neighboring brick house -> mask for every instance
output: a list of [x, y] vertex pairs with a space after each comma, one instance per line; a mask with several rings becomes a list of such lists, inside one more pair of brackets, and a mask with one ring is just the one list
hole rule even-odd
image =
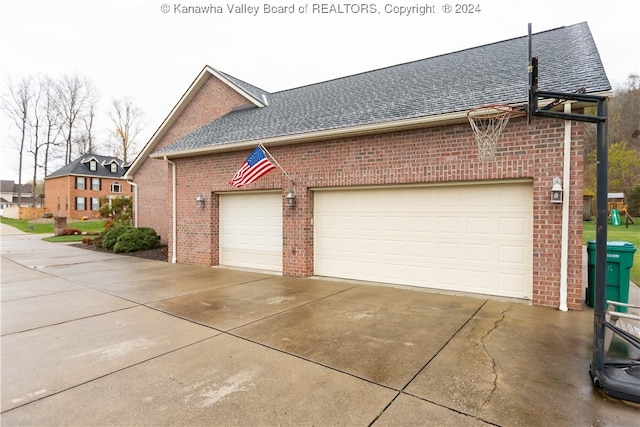
[[[495, 160], [479, 162], [477, 145], [466, 117], [469, 108], [492, 103], [504, 103], [517, 107], [527, 104], [527, 37], [523, 37], [275, 93], [270, 93], [206, 66], [129, 169], [126, 177], [135, 181], [139, 192], [139, 225], [151, 226], [167, 238], [172, 262], [257, 269], [293, 276], [324, 276], [388, 283], [521, 299], [537, 305], [575, 309], [582, 308], [582, 205], [584, 124], [536, 117], [530, 124], [525, 116], [513, 117], [501, 136]], [[533, 35], [533, 53], [540, 58], [540, 87], [549, 91], [572, 92], [584, 87], [587, 93], [608, 94], [612, 90], [586, 22]], [[245, 158], [259, 143], [264, 145], [293, 180], [277, 169], [239, 191], [228, 183]], [[564, 186], [564, 206], [549, 201], [553, 178], [561, 176]], [[561, 257], [563, 223], [568, 229], [566, 257]], [[575, 103], [555, 106], [581, 112], [585, 106]], [[295, 206], [288, 206], [289, 195], [296, 195]], [[204, 197], [204, 206], [195, 199]]]
[[92, 154], [82, 156], [49, 175], [45, 179], [45, 207], [47, 211], [57, 216], [65, 216], [72, 219], [79, 219], [84, 217], [93, 218], [100, 217], [99, 209], [102, 198], [133, 197], [132, 185], [123, 178], [126, 169], [123, 161], [117, 158]]

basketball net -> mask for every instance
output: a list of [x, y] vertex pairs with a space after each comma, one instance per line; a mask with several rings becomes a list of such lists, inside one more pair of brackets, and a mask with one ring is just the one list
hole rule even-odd
[[501, 134], [508, 122], [512, 112], [512, 107], [504, 104], [496, 104], [492, 105], [487, 105], [471, 109], [467, 114], [467, 116], [477, 141], [479, 153], [479, 161], [495, 160], [497, 142]]

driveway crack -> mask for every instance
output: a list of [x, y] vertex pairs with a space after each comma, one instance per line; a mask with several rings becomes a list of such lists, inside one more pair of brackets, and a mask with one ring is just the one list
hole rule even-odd
[[484, 408], [491, 400], [498, 386], [498, 377], [495, 358], [492, 356], [487, 347], [486, 340], [493, 331], [496, 330], [499, 324], [504, 321], [507, 312], [512, 309], [508, 308], [501, 312], [501, 317], [494, 322], [493, 327], [486, 332], [485, 335], [480, 338], [483, 350], [491, 360], [491, 366], [493, 377], [493, 385], [491, 390], [488, 394], [484, 401], [480, 406], [480, 410]]

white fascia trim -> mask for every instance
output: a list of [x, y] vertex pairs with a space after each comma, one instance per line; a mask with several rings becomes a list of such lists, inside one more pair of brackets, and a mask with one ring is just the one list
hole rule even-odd
[[95, 163], [99, 163], [99, 162], [95, 157], [91, 155], [90, 157], [87, 157], [81, 160], [81, 163], [88, 163], [93, 160], [97, 162]]

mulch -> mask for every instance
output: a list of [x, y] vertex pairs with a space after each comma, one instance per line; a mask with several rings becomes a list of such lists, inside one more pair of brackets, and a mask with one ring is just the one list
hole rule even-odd
[[[157, 248], [148, 250], [143, 250], [127, 253], [117, 253], [117, 255], [129, 256], [167, 262], [168, 260], [168, 247], [164, 245]], [[97, 246], [81, 243], [69, 245], [71, 246], [94, 251], [109, 253], [115, 253], [109, 250], [101, 248], [95, 247]]]

